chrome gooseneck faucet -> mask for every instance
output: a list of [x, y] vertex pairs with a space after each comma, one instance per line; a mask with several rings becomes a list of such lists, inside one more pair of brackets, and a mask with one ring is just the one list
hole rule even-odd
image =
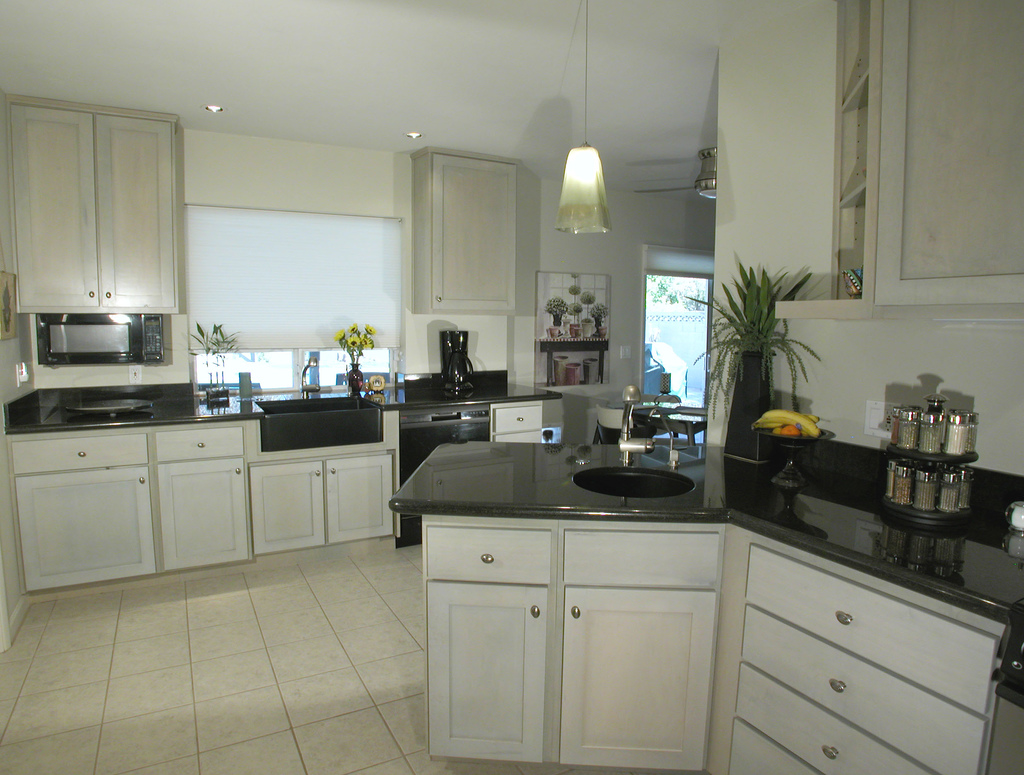
[[631, 454], [635, 452], [645, 453], [653, 451], [655, 441], [651, 438], [642, 438], [634, 439], [630, 437], [631, 425], [631, 419], [634, 405], [641, 400], [641, 394], [639, 388], [634, 385], [629, 385], [624, 390], [622, 395], [624, 404], [619, 443], [619, 448], [622, 455], [623, 466], [631, 466]]
[[301, 391], [304, 397], [308, 397], [308, 393], [320, 392], [320, 385], [315, 382], [307, 384], [306, 380], [307, 374], [311, 368], [315, 368], [319, 365], [317, 356], [310, 356], [307, 363], [303, 369], [300, 379], [300, 383]]

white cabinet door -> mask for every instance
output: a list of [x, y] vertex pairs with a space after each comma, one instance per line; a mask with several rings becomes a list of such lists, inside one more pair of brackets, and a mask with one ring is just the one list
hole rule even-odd
[[430, 580], [427, 584], [428, 667], [429, 753], [433, 756], [446, 756], [540, 762], [542, 758], [544, 707], [547, 586], [471, 584]]
[[414, 158], [414, 251], [416, 312], [465, 312], [498, 313], [515, 311], [516, 224], [516, 164], [508, 161], [428, 152]]
[[165, 569], [183, 568], [248, 559], [250, 555], [245, 505], [244, 462], [242, 458], [194, 461], [162, 464], [158, 466], [159, 499], [164, 565]]
[[18, 261], [18, 310], [25, 312], [95, 307], [99, 305], [98, 294], [97, 243], [94, 183], [93, 116], [89, 113], [13, 104], [10, 109], [15, 211], [15, 244]]
[[250, 470], [251, 502], [254, 554], [321, 545], [325, 538], [324, 492], [321, 460], [253, 466]]
[[100, 301], [102, 307], [144, 308], [154, 311], [176, 311], [176, 267], [174, 251], [174, 192], [173, 129], [169, 122], [137, 118], [97, 115], [96, 120], [96, 189], [99, 231]]
[[155, 561], [148, 467], [135, 467], [25, 476], [15, 479], [27, 590], [33, 590], [145, 574], [155, 572]]
[[820, 775], [819, 772], [739, 719], [734, 720], [729, 775]]
[[711, 680], [716, 594], [713, 590], [646, 589], [566, 587], [562, 690], [561, 763], [615, 767], [703, 770]]
[[326, 461], [327, 534], [325, 539], [330, 543], [388, 535], [393, 533], [393, 520], [387, 504], [393, 492], [393, 467], [391, 455], [385, 454], [369, 457], [339, 458]]

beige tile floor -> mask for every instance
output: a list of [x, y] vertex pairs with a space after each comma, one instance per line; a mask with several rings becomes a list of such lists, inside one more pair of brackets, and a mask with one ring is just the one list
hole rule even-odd
[[204, 578], [181, 576], [169, 582], [90, 593], [33, 604], [11, 650], [0, 654], [0, 775], [111, 775], [128, 772], [151, 775], [341, 775], [355, 771], [367, 775], [556, 775], [569, 771], [557, 765], [472, 764], [431, 761], [425, 750], [424, 665], [424, 618], [419, 546], [323, 560], [322, 555], [297, 553], [278, 567], [232, 569]]

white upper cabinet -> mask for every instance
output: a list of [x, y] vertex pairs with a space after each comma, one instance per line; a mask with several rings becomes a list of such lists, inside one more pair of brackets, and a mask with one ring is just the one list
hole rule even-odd
[[1024, 296], [1024, 261], [1020, 258], [1024, 237], [1024, 186], [1020, 177], [1024, 164], [1024, 146], [1021, 142], [1020, 106], [1024, 101], [1024, 37], [1024, 4], [1014, 0], [965, 3], [954, 0], [885, 0], [885, 16], [882, 143], [876, 295], [877, 305], [945, 305], [965, 305], [1020, 304]]
[[15, 240], [19, 278], [19, 308], [20, 312], [125, 310], [157, 312], [178, 312], [178, 273], [176, 257], [175, 117], [161, 114], [132, 114], [127, 111], [100, 112], [77, 106], [50, 107], [44, 100], [28, 100], [23, 104], [14, 98], [10, 107], [15, 219]]
[[515, 313], [516, 221], [516, 162], [509, 160], [424, 150], [413, 155], [414, 310], [419, 313], [459, 312], [482, 313]]

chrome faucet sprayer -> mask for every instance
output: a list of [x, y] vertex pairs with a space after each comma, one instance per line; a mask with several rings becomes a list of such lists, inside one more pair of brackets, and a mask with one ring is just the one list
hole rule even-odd
[[632, 439], [630, 433], [632, 412], [634, 405], [640, 401], [642, 395], [638, 387], [634, 385], [629, 385], [624, 390], [622, 395], [624, 404], [619, 443], [619, 448], [622, 455], [623, 465], [628, 467], [631, 463], [631, 453], [636, 452], [648, 453], [654, 449], [654, 442], [653, 438]]
[[315, 368], [319, 365], [317, 356], [310, 356], [307, 363], [303, 369], [300, 379], [300, 387], [303, 395], [308, 397], [309, 393], [320, 392], [320, 385], [313, 383], [307, 384], [306, 380], [307, 374], [311, 368]]

